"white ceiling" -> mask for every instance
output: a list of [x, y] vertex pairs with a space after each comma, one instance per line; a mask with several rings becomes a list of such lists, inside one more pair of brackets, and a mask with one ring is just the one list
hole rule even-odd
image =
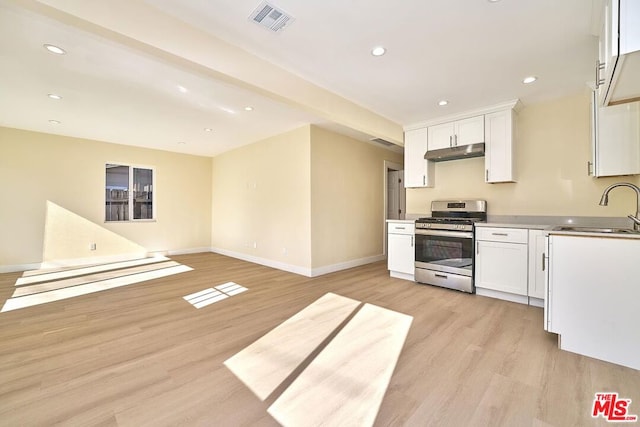
[[[597, 40], [592, 34], [599, 17], [600, 0], [503, 0], [493, 3], [486, 0], [408, 0], [398, 1], [360, 0], [325, 0], [321, 1], [275, 0], [271, 2], [295, 17], [295, 21], [281, 33], [272, 33], [246, 19], [261, 0], [144, 0], [144, 3], [256, 55], [403, 126], [519, 98], [525, 105], [583, 90], [586, 83], [593, 79]], [[364, 135], [258, 93], [175, 65], [151, 54], [21, 8], [18, 1], [0, 0], [0, 125], [52, 133], [203, 155], [214, 155], [311, 122], [363, 138], [377, 135]], [[56, 43], [67, 50], [67, 55], [57, 57], [42, 48], [42, 43]], [[387, 55], [373, 58], [369, 50], [378, 44], [387, 47]], [[532, 85], [521, 84], [522, 77], [536, 75], [540, 79]], [[60, 102], [46, 97], [47, 93], [58, 93], [64, 97]], [[441, 98], [451, 102], [444, 108], [436, 104]], [[61, 121], [59, 125], [49, 124], [49, 118]], [[250, 112], [243, 110], [248, 104], [255, 108]]]

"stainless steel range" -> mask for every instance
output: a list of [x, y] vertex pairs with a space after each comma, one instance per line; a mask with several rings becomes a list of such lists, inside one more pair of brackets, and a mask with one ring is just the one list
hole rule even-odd
[[444, 201], [433, 201], [431, 205], [432, 217], [416, 219], [415, 228], [415, 278], [417, 282], [449, 288], [471, 293], [475, 291], [473, 284], [474, 258], [474, 222], [485, 221], [487, 217], [486, 200], [446, 200]]

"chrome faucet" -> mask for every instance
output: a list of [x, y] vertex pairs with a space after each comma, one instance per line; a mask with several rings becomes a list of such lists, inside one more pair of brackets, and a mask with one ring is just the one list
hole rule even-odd
[[640, 231], [640, 188], [634, 184], [628, 183], [617, 183], [611, 185], [604, 190], [603, 194], [599, 203], [600, 206], [608, 206], [608, 201], [609, 193], [613, 188], [620, 187], [628, 187], [632, 189], [636, 192], [637, 200], [637, 208], [635, 216], [633, 215], [628, 215], [628, 218], [633, 221], [633, 229], [636, 231]]

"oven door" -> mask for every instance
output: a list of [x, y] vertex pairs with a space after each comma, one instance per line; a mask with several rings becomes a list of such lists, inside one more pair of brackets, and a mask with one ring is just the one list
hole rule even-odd
[[415, 267], [472, 277], [473, 273], [473, 232], [415, 229]]

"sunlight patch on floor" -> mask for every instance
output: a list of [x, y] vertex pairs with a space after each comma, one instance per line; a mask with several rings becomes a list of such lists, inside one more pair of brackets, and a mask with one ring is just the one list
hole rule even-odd
[[183, 297], [185, 300], [198, 309], [222, 300], [234, 295], [247, 291], [248, 289], [233, 282], [229, 282], [219, 285], [214, 288], [209, 288]]
[[124, 262], [61, 270], [54, 272], [46, 271], [41, 274], [30, 273], [17, 280], [16, 289], [11, 298], [6, 301], [0, 312], [5, 312], [65, 299], [142, 282], [193, 270], [192, 268], [170, 260], [165, 257], [154, 257]]
[[[410, 328], [413, 317], [384, 308], [328, 293], [226, 361], [225, 365], [249, 388], [262, 400], [266, 399], [297, 370], [308, 364], [267, 410], [283, 426], [312, 425], [349, 425], [368, 426], [373, 425]], [[319, 350], [312, 360], [306, 360]], [[325, 348], [319, 348], [325, 342]]]

